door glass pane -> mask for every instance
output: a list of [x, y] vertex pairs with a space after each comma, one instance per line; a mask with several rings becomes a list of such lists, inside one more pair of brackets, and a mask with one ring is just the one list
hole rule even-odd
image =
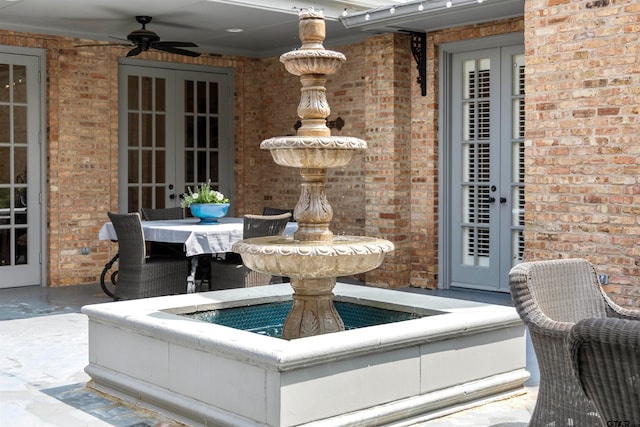
[[[11, 205], [10, 190], [7, 188], [0, 188], [0, 225], [9, 223], [8, 220], [10, 214], [8, 210]], [[0, 161], [4, 157], [0, 156]]]
[[15, 240], [16, 244], [15, 249], [15, 253], [16, 265], [27, 264], [28, 260], [28, 253], [27, 228], [15, 228], [15, 234], [16, 238]]
[[210, 147], [216, 149], [220, 148], [219, 147], [219, 134], [218, 117], [211, 117], [210, 120], [209, 131]]
[[203, 114], [207, 114], [207, 99], [206, 82], [199, 81], [197, 84], [197, 112]]
[[[128, 94], [129, 113], [128, 130], [129, 140], [127, 144], [129, 148], [128, 159], [128, 181], [130, 187], [128, 193], [128, 210], [132, 211], [145, 207], [151, 208], [162, 207], [166, 206], [166, 200], [157, 200], [156, 196], [165, 194], [167, 166], [166, 148], [167, 144], [167, 120], [166, 113], [167, 79], [141, 76], [136, 78], [129, 77], [128, 90], [139, 90], [138, 95]], [[131, 101], [134, 97], [140, 101], [136, 103]]]
[[197, 157], [197, 170], [198, 182], [202, 183], [207, 182], [208, 178], [207, 169], [207, 156], [206, 152], [200, 152], [202, 151], [196, 153]]
[[142, 162], [142, 178], [141, 182], [145, 184], [149, 184], [153, 183], [153, 155], [152, 151], [146, 150], [141, 152]]
[[[15, 193], [15, 201], [16, 207], [19, 209], [28, 207], [27, 206], [28, 201], [27, 196], [27, 192], [28, 190], [26, 186], [22, 187], [20, 187], [16, 188]], [[25, 221], [26, 221], [26, 216], [23, 215]], [[26, 223], [26, 222], [17, 222], [20, 223]]]
[[[155, 165], [156, 175], [155, 180], [156, 184], [166, 183], [166, 151], [155, 151], [155, 159], [156, 161]], [[158, 188], [164, 188], [163, 186]]]
[[185, 154], [185, 181], [189, 183], [195, 183], [195, 164], [194, 166], [195, 159], [193, 151], [186, 151]]
[[[0, 143], [10, 143], [10, 134], [11, 126], [0, 126]], [[7, 118], [7, 122], [10, 117], [10, 106], [4, 106], [0, 105], [0, 117]]]
[[156, 81], [156, 91], [155, 95], [156, 103], [155, 110], [158, 112], [166, 112], [166, 84], [165, 79], [157, 78]]
[[166, 198], [166, 194], [165, 187], [163, 187], [159, 186], [155, 188], [156, 193], [155, 196], [155, 207], [158, 208], [165, 208], [166, 206], [165, 202]]
[[128, 150], [128, 183], [132, 184], [133, 183], [139, 183], [139, 172], [138, 151]]
[[[20, 184], [26, 184], [28, 178], [27, 171], [27, 147], [14, 147], [14, 160], [16, 176], [16, 186], [23, 187]], [[24, 187], [26, 189], [26, 185]]]
[[524, 95], [525, 65], [524, 54], [513, 55], [512, 62], [513, 66], [512, 83], [512, 129], [511, 134], [512, 138], [511, 145], [512, 158], [511, 189], [512, 206], [511, 225], [512, 265], [515, 265], [523, 261], [524, 253], [524, 222], [525, 204], [524, 197], [525, 193], [524, 180]]
[[146, 111], [150, 111], [153, 109], [153, 105], [152, 101], [153, 97], [153, 78], [143, 76], [141, 80], [141, 92], [140, 97], [141, 97], [140, 101], [141, 107], [140, 105], [141, 110]]
[[[0, 266], [11, 265], [11, 258], [12, 260], [11, 251], [11, 230], [6, 228], [4, 229], [0, 229]], [[5, 219], [3, 214], [0, 218], [0, 224], [4, 223], [8, 224], [7, 220]]]
[[0, 102], [9, 102], [10, 98], [10, 91], [8, 90], [10, 86], [10, 69], [9, 64], [0, 64]]
[[5, 105], [0, 106], [0, 168], [0, 264], [4, 266], [23, 265], [29, 263], [29, 243], [27, 239], [29, 227], [27, 213], [28, 197], [28, 165], [29, 157], [27, 90], [27, 66], [18, 64], [0, 64], [0, 99]]
[[207, 134], [208, 136], [207, 127], [207, 117], [203, 117], [199, 116], [197, 119], [197, 123], [196, 134], [197, 144], [198, 148], [207, 148]]
[[13, 102], [22, 103], [26, 103], [27, 101], [26, 69], [26, 66], [16, 64], [13, 67], [13, 79], [12, 83], [13, 89]]
[[11, 159], [10, 154], [11, 152], [10, 147], [0, 147], [0, 162], [1, 160], [0, 169], [0, 184], [11, 184]]
[[164, 115], [160, 114], [156, 116], [155, 135], [155, 147], [162, 148], [166, 147], [166, 121]]
[[216, 151], [212, 151], [208, 154], [210, 155], [209, 163], [212, 176], [219, 176], [219, 153]]
[[219, 110], [218, 99], [218, 84], [216, 83], [210, 82], [209, 85], [209, 112], [212, 114], [218, 114]]
[[185, 119], [185, 148], [193, 148], [195, 143], [195, 133], [194, 116], [186, 116]]
[[138, 147], [139, 143], [139, 129], [138, 122], [139, 114], [135, 112], [130, 112], [128, 115], [128, 147]]
[[141, 116], [141, 138], [143, 147], [151, 147], [153, 144], [153, 139], [154, 135], [153, 128], [153, 117], [151, 114], [147, 114], [143, 113]]
[[194, 81], [190, 80], [184, 81], [184, 90], [185, 96], [184, 105], [184, 109], [186, 113], [194, 113], [194, 98], [195, 100], [194, 91]]
[[128, 76], [127, 82], [128, 84], [127, 92], [128, 110], [135, 110], [139, 109], [139, 95], [138, 97], [139, 91], [138, 86], [139, 80], [138, 76]]
[[139, 211], [141, 207], [139, 201], [138, 191], [138, 187], [129, 187], [127, 192], [128, 194], [128, 211], [132, 212], [137, 211]]
[[[220, 132], [219, 125], [219, 104], [218, 100], [219, 92], [218, 83], [206, 81], [186, 81], [184, 82], [185, 98], [185, 139], [185, 185], [192, 188], [200, 183], [211, 181], [213, 188], [218, 188], [220, 171], [218, 163], [219, 159]], [[196, 106], [191, 109], [194, 99]]]
[[463, 220], [461, 237], [462, 261], [463, 265], [485, 267], [489, 265], [490, 220], [491, 194], [491, 187], [487, 184], [491, 181], [490, 158], [490, 123], [490, 61], [487, 57], [464, 61], [462, 65], [462, 94], [464, 98], [461, 102], [462, 110], [462, 121], [461, 174], [462, 216]]
[[153, 206], [153, 202], [152, 193], [153, 189], [150, 187], [143, 187], [141, 190], [142, 198], [141, 202], [141, 207]]
[[13, 118], [14, 128], [13, 142], [17, 144], [27, 144], [27, 110], [26, 106], [14, 106], [13, 110], [14, 116]]

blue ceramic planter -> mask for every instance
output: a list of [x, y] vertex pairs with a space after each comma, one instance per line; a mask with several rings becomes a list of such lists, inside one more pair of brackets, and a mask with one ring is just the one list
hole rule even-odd
[[227, 214], [230, 204], [222, 204], [206, 203], [204, 204], [191, 204], [190, 207], [191, 214], [195, 217], [200, 218], [200, 223], [210, 224], [211, 223], [217, 223], [219, 218], [223, 217]]

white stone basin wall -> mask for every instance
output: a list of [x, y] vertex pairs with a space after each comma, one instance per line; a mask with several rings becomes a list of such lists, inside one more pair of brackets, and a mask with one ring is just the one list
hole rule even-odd
[[524, 391], [523, 386], [529, 375], [525, 370], [525, 329], [514, 308], [338, 283], [334, 291], [337, 299], [368, 301], [377, 307], [403, 306], [416, 311], [442, 312], [440, 315], [288, 341], [187, 318], [174, 314], [288, 299], [292, 291], [288, 284], [126, 301], [85, 306], [82, 310], [89, 318], [89, 364], [85, 371], [93, 378], [90, 385], [100, 390], [164, 413], [192, 425], [239, 426], [347, 426], [412, 418], [479, 399], [494, 398]]

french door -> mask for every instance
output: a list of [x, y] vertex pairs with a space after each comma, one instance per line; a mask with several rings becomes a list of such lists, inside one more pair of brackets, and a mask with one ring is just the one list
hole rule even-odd
[[522, 45], [493, 47], [453, 53], [450, 58], [450, 130], [448, 168], [450, 172], [447, 191], [450, 196], [447, 204], [449, 217], [447, 235], [449, 253], [444, 257], [450, 261], [447, 277], [451, 286], [508, 292], [508, 271], [522, 259], [524, 244], [523, 236], [524, 220], [524, 55]]
[[11, 48], [0, 47], [0, 288], [42, 284], [43, 279], [42, 254], [43, 242], [42, 231], [42, 161], [43, 95], [40, 76], [43, 70], [43, 53], [38, 50], [32, 54], [28, 50], [18, 53], [1, 53], [9, 52]]
[[193, 188], [199, 184], [210, 181], [213, 188], [218, 189], [233, 200], [232, 116], [231, 79], [229, 72], [202, 71], [163, 68], [168, 64], [154, 62], [148, 65], [120, 65], [120, 114], [119, 197], [120, 211], [137, 211], [141, 208], [159, 208], [179, 206], [181, 196], [189, 186]]

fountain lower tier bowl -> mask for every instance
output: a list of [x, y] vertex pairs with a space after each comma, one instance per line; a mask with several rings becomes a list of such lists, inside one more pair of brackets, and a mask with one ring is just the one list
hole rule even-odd
[[284, 340], [230, 327], [186, 318], [181, 314], [291, 300], [292, 290], [288, 284], [265, 286], [97, 304], [81, 308], [89, 320], [89, 364], [85, 369], [91, 378], [89, 386], [139, 406], [163, 413], [190, 426], [258, 427], [321, 426], [410, 425], [459, 408], [525, 392], [523, 385], [530, 375], [525, 370], [525, 328], [514, 308], [398, 291], [338, 283], [334, 290], [335, 300], [412, 313], [436, 315], [293, 340]]
[[304, 242], [295, 240], [289, 236], [267, 236], [242, 240], [233, 245], [233, 251], [241, 254], [245, 265], [251, 269], [261, 272], [303, 279], [312, 279], [345, 276], [366, 272], [376, 268], [382, 263], [385, 253], [392, 251], [395, 247], [390, 241], [364, 236], [334, 236], [332, 241], [322, 242]]
[[346, 165], [351, 161], [354, 151], [368, 148], [365, 140], [346, 136], [285, 136], [272, 138], [262, 141], [260, 149], [270, 150], [275, 163], [285, 166], [303, 168], [320, 168], [341, 167]]

